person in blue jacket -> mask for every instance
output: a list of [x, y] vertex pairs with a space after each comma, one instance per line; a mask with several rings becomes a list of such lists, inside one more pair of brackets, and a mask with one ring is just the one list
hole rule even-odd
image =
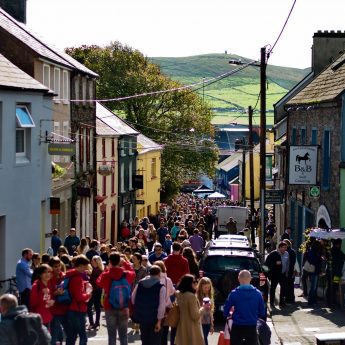
[[251, 345], [258, 345], [257, 328], [257, 322], [259, 318], [265, 319], [266, 315], [264, 301], [261, 292], [252, 285], [250, 283], [252, 278], [251, 273], [247, 270], [241, 270], [238, 277], [240, 285], [229, 294], [224, 306], [224, 316], [228, 317], [230, 310], [234, 307], [234, 311], [232, 316], [233, 322], [230, 335], [231, 341], [232, 344]]

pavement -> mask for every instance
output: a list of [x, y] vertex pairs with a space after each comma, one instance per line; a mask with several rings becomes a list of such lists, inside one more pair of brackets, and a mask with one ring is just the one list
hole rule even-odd
[[[345, 312], [338, 306], [332, 308], [328, 307], [325, 301], [320, 299], [317, 305], [312, 308], [308, 306], [307, 301], [304, 297], [297, 297], [302, 294], [302, 290], [298, 288], [299, 289], [295, 289], [296, 303], [282, 308], [277, 307], [270, 311], [272, 321], [278, 343], [276, 344], [289, 345], [298, 345], [315, 344], [316, 340], [315, 335], [319, 334], [328, 333], [336, 334], [337, 333], [345, 332]], [[338, 344], [338, 342], [332, 342], [332, 344]]]

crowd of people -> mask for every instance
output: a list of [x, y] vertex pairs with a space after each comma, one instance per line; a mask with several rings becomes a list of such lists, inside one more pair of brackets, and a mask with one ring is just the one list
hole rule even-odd
[[[214, 306], [212, 281], [208, 278], [199, 278], [198, 259], [206, 243], [212, 235], [214, 219], [211, 207], [201, 201], [181, 195], [170, 210], [166, 210], [153, 219], [148, 217], [133, 220], [132, 224], [122, 223], [118, 242], [114, 244], [104, 244], [95, 239], [78, 237], [74, 228], [70, 229], [68, 236], [62, 241], [56, 228], [52, 231], [51, 246], [47, 254], [40, 255], [29, 248], [23, 249], [21, 257], [16, 266], [16, 276], [20, 306], [12, 302], [11, 314], [2, 313], [3, 320], [9, 319], [15, 314], [28, 310], [41, 316], [43, 326], [48, 330], [53, 345], [62, 344], [65, 340], [67, 345], [75, 344], [79, 336], [79, 344], [87, 344], [87, 331], [98, 332], [103, 307], [110, 345], [116, 344], [117, 335], [121, 345], [128, 344], [128, 329], [130, 325], [134, 333], [139, 332], [143, 345], [167, 344], [188, 345], [208, 344], [208, 334], [213, 332], [213, 316]], [[177, 327], [170, 327], [164, 322], [176, 300], [180, 309], [180, 320]], [[2, 295], [4, 304], [8, 295]]]

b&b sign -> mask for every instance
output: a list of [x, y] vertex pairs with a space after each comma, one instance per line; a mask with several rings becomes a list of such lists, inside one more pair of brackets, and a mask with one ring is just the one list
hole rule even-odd
[[306, 185], [316, 185], [317, 165], [317, 160], [318, 146], [290, 146], [289, 174], [289, 184]]

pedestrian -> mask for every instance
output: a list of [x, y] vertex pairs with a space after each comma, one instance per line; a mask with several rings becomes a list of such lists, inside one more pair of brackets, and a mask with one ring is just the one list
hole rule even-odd
[[151, 222], [148, 226], [147, 245], [148, 252], [151, 252], [154, 244], [156, 242], [157, 238], [157, 233], [155, 228], [153, 224]]
[[345, 255], [342, 251], [341, 249], [342, 245], [342, 240], [340, 239], [335, 239], [332, 246], [331, 250], [332, 266], [332, 289], [327, 289], [331, 291], [329, 291], [329, 298], [331, 303], [333, 303], [334, 302], [335, 292], [338, 291], [342, 276], [342, 273], [345, 259]]
[[[128, 345], [128, 339], [127, 334], [129, 315], [129, 310], [128, 305], [130, 292], [128, 296], [128, 300], [124, 301], [122, 306], [115, 307], [110, 299], [112, 283], [116, 281], [122, 284], [122, 286], [130, 286], [134, 283], [135, 277], [135, 273], [129, 262], [128, 262], [117, 252], [112, 252], [109, 257], [109, 269], [101, 274], [97, 280], [97, 285], [104, 290], [105, 297], [104, 298], [104, 305], [108, 336], [108, 345], [116, 345], [116, 340], [117, 332], [119, 333], [120, 345]], [[128, 291], [120, 289], [117, 291]], [[123, 280], [127, 280], [127, 285]]]
[[64, 245], [67, 249], [70, 256], [74, 256], [73, 255], [80, 243], [80, 241], [79, 237], [76, 236], [76, 230], [75, 228], [71, 228], [69, 232], [69, 235], [65, 238]]
[[68, 330], [67, 315], [68, 305], [62, 304], [56, 301], [56, 296], [63, 294], [63, 289], [60, 284], [63, 282], [65, 275], [62, 271], [62, 264], [61, 260], [57, 257], [52, 257], [49, 262], [49, 265], [52, 269], [52, 274], [48, 284], [53, 297], [55, 301], [53, 305], [50, 309], [53, 316], [50, 326], [50, 330], [52, 339], [52, 344], [54, 345], [59, 341], [62, 345], [63, 339], [63, 329], [67, 335]]
[[182, 277], [180, 282], [177, 287], [176, 297], [180, 312], [180, 319], [178, 324], [175, 342], [179, 345], [200, 345], [204, 344], [204, 340], [201, 328], [201, 315], [203, 312], [203, 307], [201, 307], [195, 294], [198, 282], [194, 276], [190, 274], [187, 274]]
[[199, 277], [199, 267], [197, 261], [196, 256], [192, 248], [188, 247], [186, 247], [183, 249], [182, 256], [187, 259], [190, 273], [193, 274], [196, 279], [200, 278]]
[[149, 271], [149, 275], [140, 281], [138, 285], [134, 288], [131, 299], [134, 306], [134, 321], [140, 324], [140, 329], [142, 345], [161, 345], [162, 333], [162, 321], [165, 315], [166, 297], [166, 289], [164, 285], [160, 283], [160, 277], [161, 271], [160, 267], [156, 265], [152, 265]]
[[282, 235], [281, 237], [281, 241], [286, 240], [284, 239], [291, 240], [291, 235], [292, 231], [291, 227], [287, 227], [285, 231]]
[[37, 270], [41, 263], [41, 258], [39, 253], [33, 253], [31, 261], [31, 267], [30, 267], [33, 273], [31, 278], [31, 282], [32, 284], [38, 279], [38, 275]]
[[85, 277], [86, 273], [89, 268], [89, 261], [85, 255], [79, 255], [74, 257], [72, 262], [74, 267], [66, 273], [65, 279], [69, 279], [68, 287], [72, 302], [69, 306], [69, 310], [67, 314], [68, 328], [69, 330], [67, 334], [66, 345], [75, 345], [78, 335], [79, 337], [79, 345], [83, 345], [87, 344], [86, 325], [87, 302], [91, 299], [92, 287]]
[[188, 260], [182, 256], [181, 251], [181, 244], [177, 242], [174, 242], [172, 246], [172, 254], [169, 255], [164, 261], [167, 271], [167, 275], [172, 281], [175, 286], [177, 285], [183, 275], [190, 273], [189, 268]]
[[[159, 266], [161, 270], [160, 279], [161, 284], [166, 287], [166, 306], [165, 304], [166, 313], [168, 313], [170, 308], [172, 307], [172, 303], [175, 299], [175, 289], [171, 280], [167, 275], [166, 267], [163, 261], [157, 261], [156, 260], [155, 265]], [[162, 325], [163, 329], [163, 331], [161, 345], [167, 345], [168, 341], [169, 326]], [[171, 338], [170, 343], [174, 345], [174, 341], [176, 333], [176, 328], [172, 328], [171, 334]]]
[[171, 236], [173, 241], [175, 241], [176, 240], [178, 235], [180, 231], [180, 225], [179, 221], [176, 221], [174, 224], [174, 225], [171, 230]]
[[97, 240], [93, 239], [90, 244], [89, 249], [85, 254], [89, 261], [91, 262], [92, 258], [97, 255], [97, 256], [99, 255], [98, 248], [99, 244]]
[[54, 229], [52, 232], [51, 243], [51, 247], [53, 250], [53, 255], [56, 256], [59, 248], [62, 244], [61, 238], [59, 237], [59, 233], [58, 229]]
[[229, 221], [226, 224], [226, 228], [229, 234], [237, 234], [237, 224], [235, 220], [234, 221], [233, 217], [229, 217]]
[[88, 244], [88, 240], [87, 242], [86, 238], [82, 238], [80, 241], [80, 243], [78, 247], [77, 246], [77, 251], [78, 255], [83, 254], [85, 255], [89, 250], [90, 249]]
[[200, 236], [199, 231], [196, 227], [193, 232], [193, 235], [189, 237], [189, 241], [191, 245], [191, 247], [196, 254], [198, 258], [199, 258], [204, 247], [204, 241], [202, 237]]
[[[29, 334], [29, 331], [33, 331], [33, 329], [20, 329], [20, 332], [16, 325], [16, 318], [21, 315], [28, 313], [28, 311], [25, 305], [18, 306], [18, 302], [16, 296], [9, 294], [5, 294], [0, 297], [0, 312], [1, 316], [0, 329], [0, 333], [1, 345], [19, 345], [18, 335], [24, 335]], [[50, 344], [51, 337], [46, 327], [39, 320], [38, 322], [40, 323], [42, 339], [40, 338], [43, 341], [39, 343], [41, 345]], [[35, 334], [37, 334], [37, 330], [34, 330]]]
[[286, 297], [285, 301], [287, 304], [294, 303], [295, 303], [294, 286], [295, 274], [296, 254], [295, 250], [292, 248], [292, 244], [290, 240], [286, 239], [283, 242], [287, 244], [287, 251], [289, 255], [289, 264], [286, 283]]
[[[92, 272], [90, 276], [90, 283], [92, 286], [92, 295], [88, 303], [87, 313], [88, 313], [89, 324], [88, 328], [89, 330], [93, 329], [97, 330], [100, 326], [101, 302], [102, 290], [96, 283], [98, 278], [104, 270], [104, 266], [101, 257], [97, 255], [94, 255], [91, 260]], [[96, 317], [94, 323], [93, 314], [93, 308], [95, 309]]]
[[308, 305], [311, 306], [315, 305], [317, 302], [317, 292], [318, 282], [319, 276], [321, 272], [322, 256], [322, 247], [320, 242], [316, 240], [312, 245], [306, 255], [306, 261], [303, 267], [303, 270], [306, 270], [306, 262], [308, 262], [310, 266], [314, 267], [312, 271], [310, 271], [310, 288], [308, 294]]
[[270, 294], [270, 304], [273, 309], [275, 302], [275, 291], [278, 284], [280, 285], [280, 296], [279, 303], [280, 307], [285, 307], [286, 289], [287, 278], [289, 267], [289, 255], [287, 251], [287, 244], [283, 242], [279, 242], [278, 249], [269, 253], [266, 259], [265, 264], [269, 268], [268, 277], [271, 281]]
[[160, 225], [157, 231], [158, 240], [161, 244], [163, 247], [165, 240], [165, 236], [169, 233], [168, 229], [165, 225], [165, 223], [163, 219], [160, 221]]
[[200, 305], [204, 307], [201, 317], [201, 321], [204, 339], [205, 345], [208, 345], [208, 335], [209, 333], [213, 334], [214, 330], [214, 320], [213, 316], [214, 312], [214, 291], [213, 287], [212, 282], [208, 277], [202, 277], [199, 282], [197, 287], [196, 294]]
[[155, 263], [153, 262], [160, 260], [164, 260], [167, 256], [165, 252], [163, 252], [162, 245], [160, 242], [156, 242], [154, 245], [154, 252], [150, 254], [148, 258], [150, 263], [153, 264]]
[[30, 263], [33, 255], [33, 251], [29, 248], [22, 249], [22, 258], [17, 262], [16, 269], [16, 278], [17, 286], [20, 296], [20, 304], [26, 305], [29, 309], [30, 292], [32, 287], [32, 283], [31, 281], [33, 272], [30, 267]]
[[41, 315], [42, 321], [45, 326], [50, 330], [50, 322], [54, 319], [50, 309], [53, 305], [55, 301], [54, 301], [52, 293], [50, 289], [49, 282], [51, 278], [52, 274], [52, 270], [50, 266], [46, 264], [43, 264], [38, 267], [37, 271], [38, 279], [33, 283], [32, 288], [30, 295], [30, 311]]
[[257, 329], [257, 322], [259, 318], [265, 319], [266, 315], [264, 303], [262, 295], [260, 291], [250, 284], [252, 278], [250, 272], [246, 270], [241, 270], [238, 277], [240, 285], [229, 294], [224, 306], [224, 316], [228, 317], [231, 309], [234, 308], [234, 311], [232, 317], [233, 322], [230, 333], [231, 343], [234, 345], [258, 345]]
[[172, 244], [171, 235], [169, 234], [167, 234], [165, 238], [164, 247], [164, 251], [168, 256], [171, 252], [171, 248]]

